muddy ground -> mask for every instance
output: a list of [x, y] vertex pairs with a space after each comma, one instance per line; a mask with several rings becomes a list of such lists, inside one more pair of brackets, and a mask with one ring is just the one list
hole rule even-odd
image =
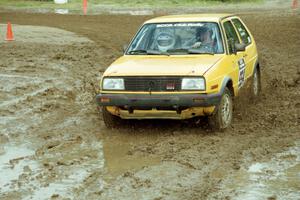
[[[263, 94], [257, 102], [251, 102], [246, 98], [235, 99], [234, 121], [231, 128], [223, 132], [211, 132], [204, 124], [192, 125], [195, 121], [176, 121], [156, 120], [135, 122], [132, 128], [125, 127], [118, 130], [106, 129], [96, 109], [94, 100], [100, 75], [111, 62], [121, 54], [122, 45], [128, 42], [143, 21], [154, 16], [102, 15], [88, 16], [19, 13], [1, 11], [0, 16], [0, 23], [5, 23], [9, 20], [14, 24], [15, 42], [0, 41], [0, 199], [176, 199], [299, 199], [300, 195], [300, 76], [300, 17], [299, 12], [269, 10], [262, 12], [249, 12], [240, 14], [253, 33], [259, 49], [262, 72]], [[4, 38], [5, 25], [0, 25], [0, 37]]]

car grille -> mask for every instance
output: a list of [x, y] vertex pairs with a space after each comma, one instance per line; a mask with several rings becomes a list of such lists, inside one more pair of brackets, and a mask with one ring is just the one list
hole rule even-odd
[[125, 90], [128, 91], [179, 91], [181, 88], [181, 77], [124, 77]]

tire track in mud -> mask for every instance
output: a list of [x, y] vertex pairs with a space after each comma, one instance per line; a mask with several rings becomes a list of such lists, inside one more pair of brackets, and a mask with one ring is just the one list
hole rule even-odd
[[[101, 51], [90, 42], [84, 43], [76, 43], [69, 41], [70, 37], [80, 37], [70, 34], [64, 39], [64, 31], [57, 31], [63, 41], [63, 44], [53, 44], [51, 38], [55, 39], [56, 35], [50, 35], [54, 32], [48, 32], [49, 28], [34, 27], [38, 32], [22, 40], [20, 31], [16, 42], [1, 44], [0, 79], [1, 84], [0, 94], [4, 97], [0, 103], [1, 122], [0, 127], [0, 141], [1, 145], [0, 152], [1, 168], [0, 184], [1, 182], [0, 198], [11, 199], [34, 199], [64, 197], [74, 198], [72, 190], [80, 189], [85, 182], [91, 176], [100, 177], [104, 167], [103, 146], [101, 142], [95, 138], [100, 127], [97, 123], [93, 123], [95, 127], [91, 127], [91, 121], [99, 120], [92, 104], [94, 98], [95, 90], [93, 85], [96, 81], [96, 77], [93, 73], [96, 69], [93, 61]], [[34, 43], [26, 41], [35, 38], [35, 34], [42, 34], [47, 35], [42, 42]], [[83, 49], [89, 50], [89, 54], [83, 53]], [[102, 185], [101, 180], [97, 180], [98, 186]], [[19, 31], [24, 30], [19, 25]], [[31, 27], [26, 27], [26, 32]]]
[[[222, 184], [226, 179], [231, 180], [231, 174], [248, 167], [250, 162], [270, 159], [274, 154], [283, 151], [289, 147], [295, 145], [294, 141], [299, 141], [299, 112], [299, 55], [299, 51], [293, 51], [300, 47], [299, 28], [299, 15], [295, 16], [290, 13], [280, 19], [276, 13], [268, 15], [247, 15], [243, 16], [249, 25], [257, 41], [261, 55], [261, 62], [263, 77], [264, 94], [254, 105], [246, 98], [237, 99], [233, 127], [224, 133], [212, 134], [198, 128], [184, 128], [176, 123], [166, 122], [160, 122], [158, 129], [155, 122], [151, 125], [145, 123], [137, 126], [137, 129], [152, 129], [150, 135], [157, 134], [161, 137], [160, 141], [148, 142], [143, 146], [135, 145], [130, 153], [137, 154], [143, 157], [154, 154], [162, 156], [163, 163], [171, 161], [175, 163], [168, 165], [152, 166], [132, 174], [128, 177], [118, 179], [109, 190], [102, 195], [107, 199], [121, 197], [130, 200], [132, 192], [138, 200], [139, 198], [152, 199], [224, 199], [239, 194], [238, 188], [233, 188], [229, 191], [225, 191]], [[172, 171], [177, 171], [178, 163], [184, 170], [177, 176], [173, 176], [172, 180], [164, 179], [157, 180], [155, 172], [158, 171], [162, 174]], [[199, 179], [194, 182], [191, 177], [187, 183], [179, 178], [182, 174], [189, 176], [194, 169]], [[136, 188], [136, 183], [141, 176], [143, 181], [149, 179], [152, 186], [142, 184]], [[149, 170], [148, 176], [143, 175]], [[283, 52], [281, 47], [287, 47]], [[288, 36], [287, 40], [280, 39]]]
[[[37, 172], [33, 164], [28, 164], [32, 172], [26, 168], [21, 170], [22, 176], [12, 184], [11, 192], [7, 193], [0, 191], [0, 196], [13, 198], [28, 194], [30, 189], [36, 191], [40, 187], [49, 188], [68, 184], [68, 177], [75, 178], [72, 174], [80, 173], [82, 168], [91, 170], [78, 175], [80, 184], [63, 191], [59, 194], [52, 190], [49, 194], [56, 198], [66, 197], [82, 199], [212, 199], [227, 199], [239, 194], [239, 188], [227, 188], [223, 185], [236, 178], [231, 175], [248, 169], [252, 162], [268, 161], [276, 154], [296, 145], [293, 141], [299, 141], [299, 112], [300, 107], [299, 80], [300, 76], [299, 69], [299, 45], [299, 15], [279, 12], [261, 13], [252, 13], [241, 15], [254, 34], [260, 52], [263, 80], [263, 95], [257, 102], [251, 103], [248, 98], [237, 98], [232, 128], [222, 133], [210, 133], [203, 124], [191, 125], [192, 121], [181, 122], [161, 120], [134, 122], [133, 127], [116, 130], [106, 130], [97, 115], [93, 100], [98, 76], [120, 53], [120, 48], [132, 35], [137, 28], [148, 17], [98, 15], [86, 18], [82, 16], [63, 16], [47, 14], [22, 14], [14, 15], [1, 13], [0, 21], [9, 17], [21, 24], [45, 24], [50, 26], [61, 27], [93, 39], [97, 43], [86, 45], [66, 45], [60, 46], [45, 44], [1, 44], [1, 50], [0, 73], [28, 77], [38, 74], [38, 78], [54, 78], [45, 82], [50, 89], [23, 101], [24, 105], [18, 105], [0, 109], [1, 115], [11, 119], [18, 117], [15, 123], [25, 125], [23, 131], [16, 130], [16, 124], [0, 123], [0, 131], [1, 144], [7, 145], [16, 142], [17, 146], [23, 141], [27, 141], [31, 150], [24, 157], [40, 164]], [[15, 96], [22, 97], [22, 83], [15, 94], [9, 90], [3, 95], [6, 99]], [[42, 87], [39, 82], [34, 90]], [[31, 93], [31, 89], [25, 89], [26, 93]], [[29, 179], [34, 178], [32, 187]], [[149, 158], [150, 162], [142, 161]], [[23, 185], [29, 184], [29, 189]], [[19, 161], [21, 167], [23, 162]]]

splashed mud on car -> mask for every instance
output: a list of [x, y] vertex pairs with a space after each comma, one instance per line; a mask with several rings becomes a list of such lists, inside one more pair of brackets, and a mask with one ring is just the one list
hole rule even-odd
[[[299, 66], [299, 38], [299, 14], [274, 10], [261, 13], [251, 10], [251, 13], [241, 14], [242, 18], [249, 27], [255, 37], [261, 57], [263, 83], [263, 96], [254, 104], [247, 99], [235, 99], [234, 120], [231, 127], [225, 132], [210, 132], [201, 120], [190, 121], [148, 120], [135, 121], [120, 129], [107, 130], [96, 108], [94, 99], [98, 89], [99, 77], [110, 63], [121, 54], [121, 46], [129, 40], [141, 23], [152, 16], [108, 15], [88, 16], [22, 13], [0, 12], [0, 22], [12, 21], [15, 38], [14, 42], [0, 42], [0, 143], [0, 199], [47, 199], [51, 198], [92, 199], [156, 199], [224, 199], [241, 195], [251, 192], [240, 185], [234, 187], [237, 191], [225, 193], [222, 187], [227, 181], [234, 182], [239, 181], [232, 176], [241, 173], [242, 182], [252, 184], [248, 174], [259, 174], [260, 180], [267, 185], [272, 184], [264, 177], [264, 172], [275, 169], [278, 163], [279, 169], [286, 169], [279, 163], [290, 163], [286, 171], [281, 171], [284, 178], [293, 177], [299, 174], [298, 162], [292, 151], [298, 152], [299, 130], [300, 93], [299, 86], [300, 77]], [[298, 181], [290, 184], [290, 189], [297, 191]], [[284, 185], [280, 175], [275, 184]], [[1, 26], [0, 35], [5, 36], [5, 27]], [[281, 196], [273, 191], [269, 195]], [[279, 152], [291, 152], [287, 156]], [[25, 33], [33, 33], [24, 35], [22, 31], [23, 24]], [[56, 27], [48, 29], [40, 26]], [[246, 193], [235, 193], [242, 190]], [[44, 40], [41, 34], [46, 35]]]

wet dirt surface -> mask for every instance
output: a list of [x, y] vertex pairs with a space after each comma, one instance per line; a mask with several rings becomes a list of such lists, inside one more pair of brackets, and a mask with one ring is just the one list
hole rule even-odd
[[[234, 120], [231, 128], [223, 132], [211, 132], [201, 123], [195, 126], [193, 120], [184, 122], [160, 120], [142, 121], [134, 123], [132, 127], [124, 127], [118, 130], [106, 129], [96, 108], [94, 100], [100, 75], [111, 62], [120, 55], [122, 45], [128, 42], [142, 22], [152, 16], [102, 15], [89, 16], [19, 13], [5, 12], [0, 13], [0, 24], [10, 20], [15, 25], [15, 41], [9, 43], [0, 41], [0, 50], [0, 199], [167, 199], [299, 199], [300, 178], [299, 174], [300, 114], [300, 16], [298, 12], [278, 12], [274, 11], [240, 14], [252, 31], [258, 45], [263, 79], [263, 94], [257, 102], [251, 102], [246, 98], [240, 98], [235, 101]], [[4, 27], [0, 25], [0, 37], [4, 39]]]

